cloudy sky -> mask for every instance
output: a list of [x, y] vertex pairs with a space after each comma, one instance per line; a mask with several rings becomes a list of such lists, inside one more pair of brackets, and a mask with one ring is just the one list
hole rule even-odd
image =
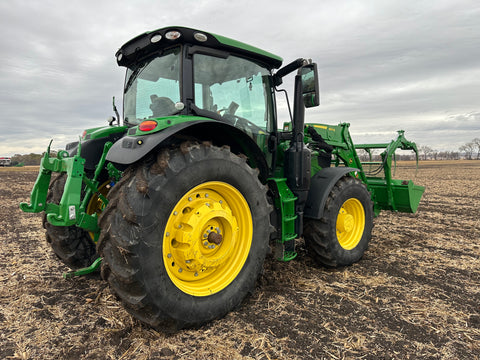
[[[321, 94], [321, 107], [306, 110], [306, 120], [310, 122], [334, 124], [348, 121], [355, 142], [385, 142], [395, 137], [397, 129], [404, 129], [408, 138], [437, 150], [454, 150], [480, 135], [480, 2], [456, 0], [366, 0], [360, 1], [336, 0], [272, 1], [178, 0], [123, 1], [1, 0], [0, 8], [0, 156], [44, 151], [50, 139], [54, 139], [53, 149], [61, 148], [68, 142], [76, 140], [84, 128], [103, 126], [111, 112], [112, 95], [116, 97], [120, 109], [124, 70], [116, 65], [114, 54], [121, 45], [140, 33], [170, 25], [187, 26], [227, 36], [262, 48], [283, 57], [285, 65], [298, 57], [311, 58], [319, 65]], [[292, 82], [286, 82], [287, 90], [292, 91]]]

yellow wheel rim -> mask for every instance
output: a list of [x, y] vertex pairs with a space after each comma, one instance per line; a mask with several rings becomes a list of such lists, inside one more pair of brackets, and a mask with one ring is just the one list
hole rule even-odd
[[[98, 216], [103, 210], [105, 208], [105, 204], [100, 198], [97, 194], [93, 194], [91, 197], [86, 209], [86, 213], [89, 215], [95, 214], [95, 212]], [[98, 192], [102, 195], [106, 197], [106, 196], [110, 189], [110, 181], [107, 181], [101, 185], [98, 189]], [[93, 232], [89, 232], [89, 234], [92, 240], [94, 240], [95, 236]]]
[[206, 296], [217, 293], [229, 285], [237, 276], [241, 270], [248, 256], [251, 246], [253, 231], [252, 215], [247, 202], [240, 192], [232, 186], [223, 182], [206, 182], [188, 191], [178, 202], [169, 216], [163, 238], [163, 259], [168, 276], [177, 288], [188, 294], [196, 296]]
[[365, 211], [360, 201], [354, 197], [344, 202], [339, 211], [336, 223], [336, 232], [339, 243], [344, 249], [349, 250], [354, 249], [358, 244], [362, 238], [365, 226]]

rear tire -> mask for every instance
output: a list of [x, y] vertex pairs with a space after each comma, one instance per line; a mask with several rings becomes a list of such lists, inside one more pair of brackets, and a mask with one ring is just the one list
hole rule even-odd
[[373, 205], [370, 194], [365, 185], [359, 180], [348, 176], [339, 180], [330, 193], [326, 203], [322, 219], [306, 219], [304, 229], [304, 236], [307, 248], [314, 260], [320, 264], [330, 267], [345, 266], [350, 265], [360, 260], [367, 248], [370, 240], [373, 223]]
[[262, 271], [272, 227], [269, 220], [272, 209], [266, 198], [266, 187], [259, 182], [256, 172], [247, 165], [245, 160], [235, 155], [227, 147], [219, 148], [208, 144], [196, 145], [182, 144], [179, 148], [161, 151], [155, 160], [127, 170], [119, 183], [114, 187], [109, 195], [109, 205], [100, 218], [102, 233], [98, 243], [98, 250], [103, 258], [102, 275], [122, 301], [127, 310], [138, 319], [152, 326], [170, 331], [199, 325], [223, 316], [239, 305], [246, 296], [254, 291], [257, 277]]
[[[42, 222], [46, 232], [46, 239], [59, 259], [66, 265], [72, 269], [77, 269], [89, 266], [98, 258], [95, 247], [95, 244], [88, 232], [74, 225], [65, 227], [63, 226], [55, 226], [49, 223], [46, 218], [46, 214], [44, 212]], [[66, 173], [61, 173], [51, 181], [47, 198], [47, 203], [53, 203], [58, 204], [62, 196], [67, 176]]]

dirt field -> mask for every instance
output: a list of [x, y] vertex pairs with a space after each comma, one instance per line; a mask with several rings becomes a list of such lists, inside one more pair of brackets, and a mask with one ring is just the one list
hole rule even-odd
[[415, 182], [428, 187], [416, 215], [383, 212], [375, 221], [372, 241], [363, 259], [352, 267], [330, 270], [314, 265], [300, 242], [298, 259], [288, 263], [267, 259], [264, 274], [255, 293], [236, 311], [199, 329], [182, 331], [173, 335], [167, 335], [142, 325], [125, 312], [104, 282], [96, 275], [65, 281], [60, 274], [67, 270], [55, 257], [46, 243], [40, 215], [21, 213], [18, 202], [27, 201], [37, 173], [35, 168], [0, 169], [0, 340], [0, 359], [305, 359], [480, 359], [480, 161], [422, 162], [416, 178], [414, 164], [405, 164], [396, 171], [399, 178], [415, 178]]

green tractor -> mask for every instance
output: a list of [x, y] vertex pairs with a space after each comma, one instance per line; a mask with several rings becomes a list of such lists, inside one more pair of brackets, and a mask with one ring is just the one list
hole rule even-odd
[[[417, 151], [415, 144], [406, 140], [402, 131], [390, 143], [353, 145], [348, 125], [304, 124], [304, 110], [319, 105], [319, 90], [316, 64], [300, 58], [281, 68], [282, 58], [252, 46], [218, 35], [183, 27], [167, 27], [140, 35], [123, 45], [116, 54], [118, 65], [126, 67], [122, 125], [114, 103], [115, 118], [110, 118], [109, 125], [85, 130], [78, 142], [70, 143], [54, 157], [49, 157], [50, 145], [41, 163], [39, 175], [31, 194], [30, 204], [19, 204], [24, 212], [44, 212], [43, 221], [47, 239], [57, 256], [73, 270], [66, 277], [86, 274], [98, 269], [131, 314], [141, 321], [158, 328], [179, 328], [197, 326], [223, 316], [237, 307], [253, 289], [271, 247], [277, 260], [288, 261], [296, 258], [295, 241], [303, 236], [310, 255], [319, 263], [331, 267], [351, 265], [362, 257], [370, 240], [374, 217], [382, 210], [416, 212], [424, 188], [407, 181], [392, 179], [391, 167], [396, 148]], [[284, 77], [296, 71], [291, 120], [278, 130], [275, 94]], [[361, 164], [356, 148], [368, 150], [383, 148], [381, 162]]]

